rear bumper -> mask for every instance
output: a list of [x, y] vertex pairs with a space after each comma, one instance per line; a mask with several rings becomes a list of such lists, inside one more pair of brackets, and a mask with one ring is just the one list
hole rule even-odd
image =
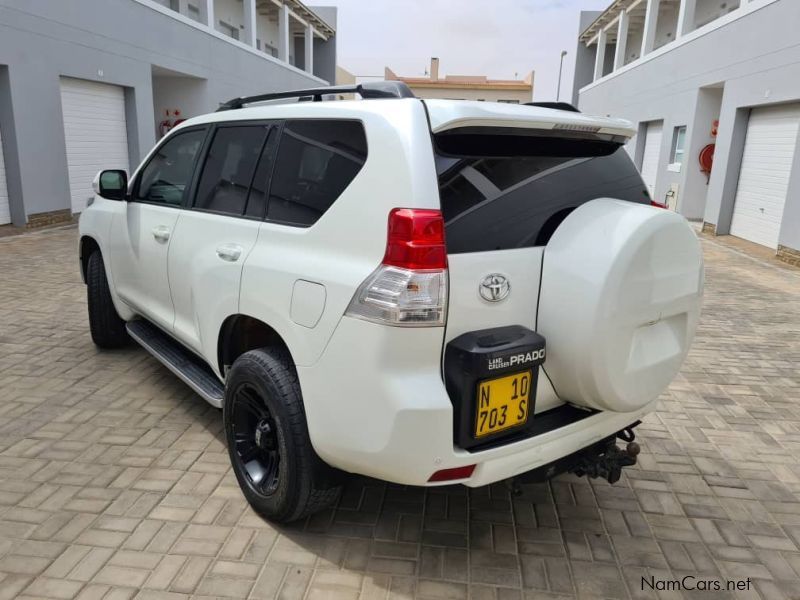
[[328, 463], [342, 470], [407, 485], [433, 485], [427, 481], [435, 471], [477, 464], [471, 478], [456, 481], [471, 487], [481, 486], [524, 473], [573, 453], [620, 431], [653, 410], [654, 403], [630, 413], [600, 412], [572, 423], [516, 442], [471, 453], [453, 446], [453, 408], [442, 381], [440, 370], [444, 328], [393, 328], [344, 317], [319, 361], [311, 367], [297, 367], [304, 398], [311, 441], [318, 455]]

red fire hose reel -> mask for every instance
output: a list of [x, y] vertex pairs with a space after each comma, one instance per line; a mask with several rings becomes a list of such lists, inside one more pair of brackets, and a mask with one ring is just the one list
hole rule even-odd
[[708, 179], [710, 177], [710, 173], [713, 165], [713, 160], [715, 148], [715, 144], [712, 143], [705, 146], [701, 151], [699, 155], [699, 160], [701, 171], [706, 174]]
[[[167, 108], [166, 113], [167, 118], [161, 121], [158, 126], [158, 132], [160, 137], [162, 137], [168, 133], [171, 129], [182, 123], [186, 119], [180, 118], [181, 113], [179, 109], [169, 110]], [[176, 117], [175, 119], [170, 119], [170, 115]]]

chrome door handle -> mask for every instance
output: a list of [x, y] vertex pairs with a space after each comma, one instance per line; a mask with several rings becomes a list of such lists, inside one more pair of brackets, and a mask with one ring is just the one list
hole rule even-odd
[[217, 256], [221, 259], [230, 262], [236, 262], [241, 256], [243, 249], [242, 247], [236, 244], [223, 244], [217, 247], [216, 252]]
[[168, 241], [170, 237], [170, 229], [165, 226], [158, 226], [152, 229], [152, 233], [155, 239], [159, 242], [163, 243]]

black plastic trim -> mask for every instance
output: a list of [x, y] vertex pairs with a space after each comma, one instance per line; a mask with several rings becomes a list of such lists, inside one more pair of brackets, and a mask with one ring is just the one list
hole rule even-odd
[[557, 110], [580, 113], [581, 111], [573, 105], [569, 103], [565, 102], [557, 101], [539, 101], [535, 102], [523, 103], [527, 106], [533, 106]]

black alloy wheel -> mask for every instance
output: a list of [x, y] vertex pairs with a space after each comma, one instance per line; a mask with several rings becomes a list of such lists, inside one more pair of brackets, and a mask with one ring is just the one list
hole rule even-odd
[[257, 390], [251, 385], [243, 383], [234, 392], [233, 397], [231, 425], [236, 454], [240, 468], [247, 476], [248, 482], [256, 493], [268, 497], [277, 490], [279, 481], [281, 457], [276, 423], [265, 403], [259, 396]]
[[223, 407], [223, 421], [228, 450], [234, 473], [246, 499], [258, 513], [271, 520], [284, 523], [300, 519], [335, 502], [340, 492], [341, 473], [325, 464], [315, 452], [310, 440], [297, 372], [288, 353], [280, 348], [262, 348], [246, 352], [236, 359], [227, 374]]

